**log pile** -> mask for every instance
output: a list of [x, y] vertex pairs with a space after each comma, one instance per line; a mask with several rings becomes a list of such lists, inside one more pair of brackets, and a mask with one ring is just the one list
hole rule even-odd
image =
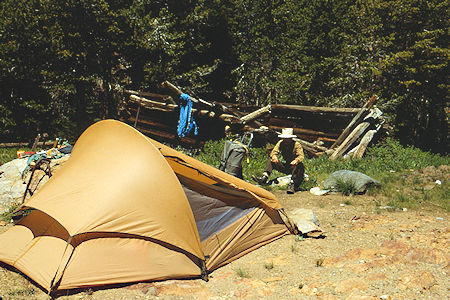
[[262, 107], [216, 102], [210, 102], [189, 96], [193, 103], [193, 114], [199, 129], [199, 135], [180, 138], [176, 135], [179, 116], [179, 98], [182, 93], [180, 89], [166, 81], [161, 86], [168, 94], [159, 94], [126, 90], [127, 100], [123, 102], [121, 109], [121, 120], [133, 126], [143, 133], [155, 139], [173, 144], [191, 147], [201, 147], [206, 140], [215, 140], [224, 138], [231, 134], [241, 135], [245, 132], [250, 131], [254, 134], [254, 144], [276, 143], [279, 132], [284, 128], [289, 127], [293, 128], [298, 140], [310, 156], [330, 155], [330, 159], [335, 159], [339, 157], [362, 157], [367, 147], [383, 124], [382, 112], [373, 106], [377, 98], [373, 95], [362, 108], [336, 108], [273, 104]]

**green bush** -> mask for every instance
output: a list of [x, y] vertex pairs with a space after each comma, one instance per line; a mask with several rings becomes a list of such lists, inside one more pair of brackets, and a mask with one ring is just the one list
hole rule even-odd
[[13, 148], [0, 148], [0, 164], [3, 164], [17, 158], [17, 151], [20, 150], [28, 151], [30, 149], [20, 148], [15, 147]]
[[351, 194], [356, 194], [357, 190], [355, 183], [351, 181], [341, 180], [343, 179], [337, 179], [336, 182], [336, 186], [337, 190], [342, 192], [342, 194], [347, 196]]

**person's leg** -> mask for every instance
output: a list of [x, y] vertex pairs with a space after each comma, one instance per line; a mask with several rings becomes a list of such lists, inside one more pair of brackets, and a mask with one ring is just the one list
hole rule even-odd
[[[279, 161], [276, 163], [270, 161], [271, 165], [271, 171], [274, 169], [282, 173], [287, 175], [291, 174], [290, 165], [285, 163], [283, 163], [280, 161]], [[269, 166], [266, 166], [266, 170], [267, 168]]]
[[291, 181], [289, 185], [288, 184], [287, 192], [288, 194], [292, 194], [296, 192], [295, 191], [299, 186], [303, 180], [304, 176], [304, 164], [300, 163], [294, 166], [290, 166]]
[[304, 176], [305, 168], [302, 162], [299, 163], [291, 169], [292, 180], [296, 188], [301, 184], [304, 179]]
[[258, 177], [254, 175], [251, 176], [253, 180], [254, 180], [259, 183], [258, 184], [262, 185], [267, 184], [267, 181], [270, 175], [273, 170], [273, 166], [271, 161], [270, 158], [267, 162], [266, 166], [262, 175], [263, 176]]

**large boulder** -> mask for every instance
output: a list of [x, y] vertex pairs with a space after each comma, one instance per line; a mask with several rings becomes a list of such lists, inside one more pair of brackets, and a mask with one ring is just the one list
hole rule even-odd
[[20, 159], [15, 159], [0, 166], [0, 214], [8, 211], [12, 204], [17, 201], [21, 201], [25, 191], [26, 187], [26, 183], [22, 179], [22, 173], [25, 168], [27, 164], [27, 159], [24, 158]]

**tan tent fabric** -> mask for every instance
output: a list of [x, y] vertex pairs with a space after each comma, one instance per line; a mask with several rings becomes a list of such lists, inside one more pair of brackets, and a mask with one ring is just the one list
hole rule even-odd
[[[175, 174], [156, 148], [141, 133], [118, 121], [108, 120], [92, 125], [78, 140], [66, 165], [24, 205], [46, 212], [65, 227], [72, 236], [87, 232], [118, 232], [150, 237], [169, 243], [186, 250], [200, 258], [204, 257], [200, 245], [197, 235], [194, 219], [187, 200]], [[60, 201], [64, 199], [70, 199], [70, 201]]]
[[[277, 211], [281, 206], [273, 194], [220, 171], [148, 138], [126, 124], [113, 120], [105, 120], [92, 125], [80, 136], [67, 163], [36, 193], [23, 206], [35, 210], [6, 232], [0, 235], [0, 260], [20, 270], [45, 289], [60, 290], [94, 286], [143, 281], [198, 277], [205, 271], [211, 271], [267, 243], [288, 233]], [[200, 242], [199, 227], [204, 240]]]
[[225, 229], [218, 234], [210, 237], [202, 243], [205, 254], [211, 256], [207, 261], [207, 266], [208, 270], [213, 270], [230, 262], [252, 251], [257, 248], [270, 242], [288, 233], [286, 226], [283, 223], [279, 215], [270, 217], [261, 207], [252, 212], [245, 218], [241, 219]]
[[164, 145], [156, 141], [149, 139], [161, 152], [165, 156], [175, 173], [184, 175], [197, 181], [213, 184], [218, 183], [228, 186], [232, 188], [244, 191], [248, 193], [257, 200], [273, 209], [281, 209], [282, 207], [274, 195], [266, 190], [249, 183], [206, 164]]

